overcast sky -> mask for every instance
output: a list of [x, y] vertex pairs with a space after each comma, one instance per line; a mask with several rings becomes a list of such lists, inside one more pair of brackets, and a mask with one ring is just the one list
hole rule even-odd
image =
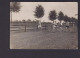
[[43, 6], [45, 11], [45, 15], [41, 18], [41, 21], [51, 21], [48, 19], [49, 13], [51, 10], [56, 10], [57, 14], [61, 11], [66, 15], [70, 16], [68, 17], [73, 17], [77, 18], [79, 17], [74, 15], [77, 14], [78, 14], [78, 6], [77, 2], [21, 2], [21, 10], [20, 8], [21, 11], [17, 13], [12, 13], [12, 18], [13, 22], [15, 20], [24, 20], [22, 19], [29, 20], [27, 19], [34, 20], [38, 18], [35, 18], [33, 10], [34, 12], [35, 10], [35, 9], [38, 4]]

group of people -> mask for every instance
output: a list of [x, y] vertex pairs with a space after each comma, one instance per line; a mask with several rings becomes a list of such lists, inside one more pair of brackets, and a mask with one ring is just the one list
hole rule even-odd
[[[69, 31], [71, 26], [70, 26], [69, 22], [65, 23], [62, 24], [58, 23], [53, 24], [53, 25], [51, 30], [55, 31], [53, 30], [61, 32], [64, 31], [66, 32]], [[41, 29], [42, 29], [41, 22], [39, 22], [38, 28]], [[45, 29], [46, 29], [46, 28], [45, 27]]]
[[59, 23], [57, 24], [53, 24], [53, 30], [60, 31], [60, 32], [63, 31], [68, 31], [70, 27], [69, 24], [70, 23], [65, 23], [67, 24], [63, 25]]

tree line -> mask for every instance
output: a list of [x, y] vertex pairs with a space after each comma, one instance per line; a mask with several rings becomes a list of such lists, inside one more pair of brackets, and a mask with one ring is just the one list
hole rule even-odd
[[[63, 20], [66, 24], [68, 22], [71, 23], [76, 23], [77, 24], [78, 23], [78, 19], [74, 18], [75, 17], [70, 17], [66, 15], [61, 11], [58, 13], [58, 16], [56, 10], [52, 10], [50, 11], [48, 16], [49, 20], [53, 21], [54, 24], [54, 20], [58, 19], [60, 21], [60, 25]], [[43, 6], [42, 5], [38, 5], [38, 7], [37, 5], [35, 11], [32, 12], [34, 12], [34, 16], [39, 19], [43, 17], [45, 15], [45, 11]], [[20, 2], [11, 2], [10, 9], [11, 14], [13, 12], [19, 12], [21, 7], [20, 4]], [[11, 19], [12, 21], [12, 18]]]
[[[73, 22], [78, 23], [78, 20], [76, 18], [67, 16], [68, 15], [64, 15], [64, 14], [61, 10], [58, 14], [57, 16], [56, 10], [51, 10], [49, 13], [49, 17], [48, 15], [49, 20], [53, 21], [53, 24], [55, 19], [56, 21], [57, 17], [61, 24], [62, 20], [63, 21], [67, 23], [68, 22], [72, 23]], [[44, 8], [40, 5], [39, 4], [36, 8], [35, 13], [36, 14], [34, 14], [36, 18], [42, 18], [44, 15]]]

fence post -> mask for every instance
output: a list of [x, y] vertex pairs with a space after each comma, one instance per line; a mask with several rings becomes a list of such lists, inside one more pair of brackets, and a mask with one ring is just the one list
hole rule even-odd
[[25, 33], [26, 31], [26, 22], [25, 24]]

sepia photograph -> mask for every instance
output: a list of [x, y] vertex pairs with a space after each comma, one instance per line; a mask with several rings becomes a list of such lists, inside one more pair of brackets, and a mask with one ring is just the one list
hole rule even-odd
[[8, 48], [13, 49], [78, 49], [78, 2], [10, 2], [10, 47]]

